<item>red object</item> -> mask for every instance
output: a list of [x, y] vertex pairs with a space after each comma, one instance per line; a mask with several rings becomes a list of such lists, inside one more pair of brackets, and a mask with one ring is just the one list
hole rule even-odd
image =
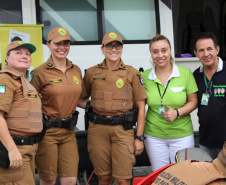
[[133, 179], [133, 185], [151, 185], [155, 180], [159, 174], [169, 167], [177, 163], [171, 163], [173, 164], [169, 164], [153, 172], [147, 176], [145, 177], [137, 177]]

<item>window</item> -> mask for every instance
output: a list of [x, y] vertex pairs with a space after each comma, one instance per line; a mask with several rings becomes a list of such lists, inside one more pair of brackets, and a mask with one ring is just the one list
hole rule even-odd
[[12, 0], [8, 1], [1, 1], [0, 6], [0, 24], [22, 24], [22, 10], [21, 1], [17, 0]]
[[63, 27], [69, 30], [73, 41], [82, 44], [100, 44], [104, 34], [113, 31], [122, 35], [124, 42], [148, 42], [159, 30], [159, 23], [157, 23], [158, 17], [158, 12], [156, 12], [157, 0], [144, 0], [140, 1], [134, 0], [84, 0], [68, 0], [64, 1], [60, 0], [40, 0], [39, 4], [40, 6], [40, 14], [38, 22], [44, 24], [43, 33], [44, 40], [47, 40], [47, 37], [50, 30], [55, 27]]
[[217, 37], [220, 48], [220, 52], [219, 57], [226, 58], [226, 29], [226, 1], [204, 0], [195, 0], [197, 1], [191, 0], [184, 1], [178, 0], [173, 0], [172, 3], [173, 17], [175, 49], [176, 54], [186, 53], [190, 53], [194, 56], [192, 43], [194, 38], [195, 34], [205, 31], [213, 32]]

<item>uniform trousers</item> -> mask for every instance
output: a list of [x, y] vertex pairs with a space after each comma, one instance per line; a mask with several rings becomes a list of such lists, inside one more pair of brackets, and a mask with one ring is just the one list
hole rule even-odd
[[134, 130], [132, 129], [128, 130], [124, 130], [123, 125], [118, 125], [114, 126], [90, 123], [88, 130], [88, 149], [91, 161], [95, 169], [95, 173], [100, 176], [105, 175], [112, 174], [113, 177], [119, 179], [132, 179], [132, 170], [135, 163], [134, 146]]
[[56, 128], [52, 127], [48, 129], [47, 129], [45, 135], [43, 139], [38, 145], [38, 149], [36, 157], [36, 164], [38, 171], [40, 180], [49, 181], [56, 179], [58, 173], [60, 177], [77, 177], [79, 157], [78, 150], [77, 141], [75, 136], [75, 132], [74, 130], [70, 130], [63, 128]]
[[21, 168], [18, 168], [20, 169], [10, 167], [7, 169], [0, 168], [0, 185], [35, 185], [35, 156], [37, 149], [38, 144], [33, 144], [35, 145], [29, 145], [17, 146], [22, 156], [23, 162], [23, 164]]
[[171, 163], [175, 163], [175, 156], [178, 151], [185, 148], [193, 148], [194, 146], [194, 136], [193, 134], [185, 137], [177, 138], [172, 138], [168, 139], [155, 137], [150, 136], [146, 134], [145, 135], [146, 139], [144, 143], [145, 143], [145, 145], [146, 151], [149, 157], [150, 162], [152, 167], [152, 170], [155, 171], [164, 166]]

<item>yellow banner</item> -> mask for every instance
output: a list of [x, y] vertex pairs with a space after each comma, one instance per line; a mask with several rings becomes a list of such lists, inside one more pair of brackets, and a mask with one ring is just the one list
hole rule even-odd
[[38, 66], [43, 63], [43, 57], [42, 38], [42, 25], [19, 24], [18, 24], [4, 24], [0, 25], [0, 56], [1, 54], [0, 60], [2, 67], [3, 68], [6, 63], [5, 62], [6, 53], [6, 49], [8, 45], [13, 39], [18, 38], [25, 42], [28, 42], [36, 46], [36, 50], [37, 51], [32, 54], [32, 62], [31, 66], [29, 70], [30, 71]]

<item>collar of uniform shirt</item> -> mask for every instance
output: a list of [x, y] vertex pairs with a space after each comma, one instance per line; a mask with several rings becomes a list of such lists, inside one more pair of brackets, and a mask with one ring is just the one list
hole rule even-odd
[[[223, 68], [223, 62], [221, 58], [219, 57], [218, 56], [219, 63], [218, 64], [217, 71], [215, 72], [220, 72]], [[202, 73], [203, 71], [203, 65], [201, 64], [199, 72]]]
[[[168, 80], [165, 84], [165, 88], [166, 86], [167, 85], [169, 80], [174, 77], [179, 77], [180, 75], [179, 71], [177, 66], [173, 63], [173, 70]], [[152, 68], [150, 73], [148, 77], [149, 80], [155, 80], [157, 77], [155, 71], [155, 66], [154, 64], [153, 68]]]

